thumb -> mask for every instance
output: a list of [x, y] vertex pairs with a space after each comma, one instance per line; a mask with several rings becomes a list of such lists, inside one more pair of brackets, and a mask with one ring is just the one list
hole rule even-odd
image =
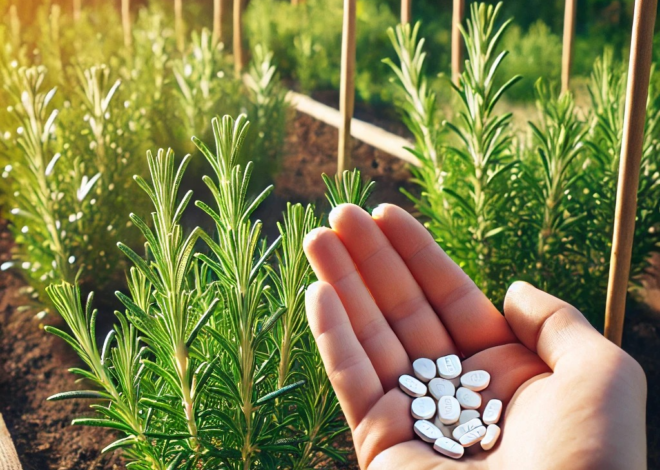
[[512, 284], [507, 293], [504, 304], [505, 316], [514, 333], [523, 344], [537, 353], [546, 364], [553, 370], [560, 366], [561, 361], [570, 356], [574, 362], [575, 358], [587, 359], [591, 357], [597, 358], [599, 354], [612, 349], [620, 350], [600, 334], [586, 319], [581, 312], [569, 304], [525, 282], [518, 281]]

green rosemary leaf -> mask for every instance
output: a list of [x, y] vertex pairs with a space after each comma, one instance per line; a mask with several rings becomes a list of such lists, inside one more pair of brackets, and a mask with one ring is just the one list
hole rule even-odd
[[64, 392], [53, 395], [47, 398], [47, 401], [56, 401], [72, 399], [112, 399], [109, 395], [105, 393], [97, 391], [72, 391], [70, 392]]

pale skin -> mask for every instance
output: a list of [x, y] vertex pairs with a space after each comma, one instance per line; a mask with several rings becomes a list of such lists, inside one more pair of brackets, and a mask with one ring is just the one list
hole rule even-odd
[[[524, 282], [515, 282], [508, 290], [502, 315], [468, 277], [440, 248], [425, 228], [404, 210], [392, 205], [379, 205], [371, 215], [355, 205], [341, 205], [330, 212], [330, 228], [319, 228], [308, 234], [304, 249], [319, 280], [308, 289], [306, 300], [309, 322], [329, 376], [351, 430], [360, 468], [369, 470], [404, 469], [598, 469], [646, 469], [646, 439], [645, 424], [646, 384], [644, 372], [636, 361], [597, 332], [576, 308]], [[457, 353], [463, 360], [463, 371], [486, 369], [492, 377], [489, 387], [482, 392], [484, 406], [491, 397], [504, 401], [501, 439], [491, 451], [483, 452], [478, 445], [468, 449], [460, 461], [445, 458], [414, 436], [411, 399], [397, 387], [398, 376], [412, 373], [412, 361], [421, 357], [434, 358]]]

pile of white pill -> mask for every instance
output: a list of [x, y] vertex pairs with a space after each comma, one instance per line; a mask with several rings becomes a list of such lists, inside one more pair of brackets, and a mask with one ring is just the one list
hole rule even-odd
[[482, 398], [480, 392], [487, 388], [490, 382], [490, 374], [483, 370], [475, 370], [462, 374], [462, 365], [457, 355], [449, 355], [439, 358], [436, 362], [422, 357], [413, 362], [413, 370], [416, 378], [409, 375], [402, 375], [399, 379], [399, 385], [406, 394], [414, 398], [411, 405], [412, 416], [417, 420], [414, 424], [414, 432], [425, 442], [432, 443], [435, 450], [446, 456], [457, 459], [464, 455], [464, 449], [479, 442], [483, 450], [490, 450], [498, 440], [501, 430], [497, 424], [503, 408], [502, 401], [495, 399], [490, 400], [484, 409], [483, 418], [477, 410], [482, 406]]

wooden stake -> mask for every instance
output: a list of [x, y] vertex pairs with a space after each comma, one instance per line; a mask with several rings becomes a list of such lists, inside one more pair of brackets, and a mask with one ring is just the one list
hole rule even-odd
[[240, 78], [244, 64], [243, 43], [242, 45], [243, 37], [242, 11], [243, 5], [242, 0], [234, 0], [233, 5], [233, 52], [236, 78]]
[[412, 6], [411, 4], [412, 0], [401, 0], [401, 23], [404, 24], [411, 23], [412, 13]]
[[10, 435], [1, 414], [0, 417], [0, 470], [21, 470], [22, 468]]
[[571, 72], [573, 53], [573, 46], [575, 33], [576, 5], [578, 0], [565, 0], [565, 7], [563, 39], [562, 60], [562, 68], [561, 87], [562, 93], [567, 92], [569, 88], [570, 72]]
[[183, 52], [185, 47], [185, 43], [182, 6], [183, 0], [174, 0], [175, 27], [175, 34], [176, 38], [177, 48], [179, 52]]
[[81, 1], [83, 0], [73, 0], [73, 17], [74, 21], [78, 21], [80, 19], [81, 13]]
[[214, 0], [213, 23], [212, 43], [215, 47], [222, 39], [222, 22], [223, 10], [222, 6], [223, 4], [222, 0]]
[[457, 85], [463, 68], [463, 39], [459, 27], [464, 19], [465, 0], [453, 0], [453, 11], [451, 36], [452, 52], [451, 60], [452, 70], [452, 81]]
[[130, 0], [122, 0], [121, 5], [122, 23], [124, 38], [124, 43], [125, 47], [130, 48], [132, 47], [132, 32], [131, 28], [130, 7]]
[[627, 84], [622, 146], [621, 151], [616, 204], [605, 321], [605, 336], [617, 345], [621, 345], [625, 312], [626, 297], [629, 281], [632, 247], [634, 235], [640, 165], [641, 160], [652, 52], [653, 34], [657, 8], [657, 0], [636, 0], [633, 23]]
[[344, 0], [341, 60], [340, 95], [340, 101], [341, 125], [339, 128], [338, 161], [337, 172], [340, 175], [351, 166], [351, 141], [350, 137], [351, 125], [351, 121], [354, 110], [354, 100], [355, 96], [354, 85], [354, 77], [356, 54], [356, 0]]

